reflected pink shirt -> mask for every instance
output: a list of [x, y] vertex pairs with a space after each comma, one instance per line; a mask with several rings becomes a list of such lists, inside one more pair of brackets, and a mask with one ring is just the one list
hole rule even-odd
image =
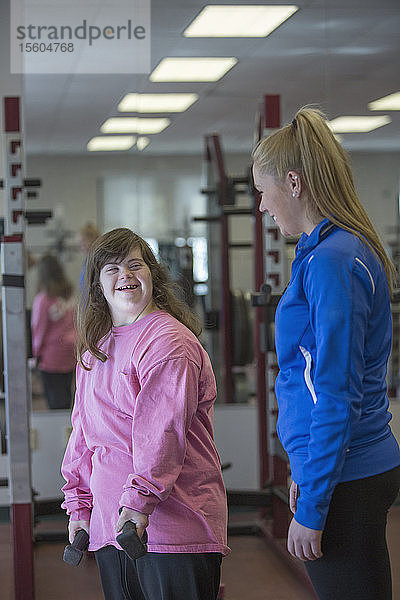
[[63, 488], [65, 499], [63, 505], [72, 520], [90, 519], [90, 551], [108, 545], [119, 546], [114, 537], [119, 507], [124, 506], [149, 515], [148, 548], [149, 552], [174, 553], [230, 552], [226, 542], [227, 512], [226, 497], [218, 455], [213, 439], [213, 406], [216, 396], [215, 381], [209, 358], [197, 339], [186, 327], [164, 311], [155, 311], [129, 326], [113, 327], [101, 347], [109, 358], [103, 363], [85, 354], [86, 361], [90, 360], [91, 372], [77, 366], [77, 389], [72, 417], [73, 428], [63, 461], [62, 473], [67, 483]]
[[32, 307], [31, 326], [33, 356], [38, 359], [38, 369], [48, 372], [66, 373], [74, 370], [76, 363], [76, 333], [74, 321], [74, 314], [76, 306], [75, 298], [66, 299], [48, 296], [45, 292], [41, 292], [35, 296]]

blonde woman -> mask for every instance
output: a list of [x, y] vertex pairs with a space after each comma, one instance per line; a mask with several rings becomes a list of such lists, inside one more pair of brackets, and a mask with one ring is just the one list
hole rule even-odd
[[288, 532], [288, 550], [294, 556], [303, 560], [319, 598], [323, 600], [391, 600], [391, 575], [385, 536], [387, 511], [397, 496], [400, 480], [400, 451], [389, 425], [390, 417], [385, 379], [391, 344], [391, 320], [390, 297], [394, 269], [355, 191], [348, 157], [331, 132], [323, 114], [311, 107], [299, 110], [292, 122], [260, 142], [253, 152], [253, 174], [255, 186], [261, 197], [259, 210], [269, 213], [279, 226], [283, 236], [300, 236], [288, 286], [277, 308], [275, 328], [279, 373], [275, 384], [279, 408], [278, 433], [289, 456], [293, 481], [290, 491], [290, 506], [294, 516]]

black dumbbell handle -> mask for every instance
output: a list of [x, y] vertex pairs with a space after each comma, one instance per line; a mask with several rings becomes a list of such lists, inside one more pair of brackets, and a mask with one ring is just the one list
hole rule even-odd
[[131, 521], [125, 522], [121, 533], [116, 538], [117, 541], [131, 560], [135, 560], [143, 556], [147, 552], [147, 548], [146, 544], [147, 540], [147, 531], [144, 532], [142, 539], [139, 539], [136, 529], [136, 525]]
[[85, 551], [87, 549], [89, 542], [89, 536], [87, 532], [83, 529], [80, 529], [76, 534], [72, 544], [73, 547], [81, 551]]
[[67, 546], [64, 551], [63, 560], [67, 563], [73, 566], [78, 566], [82, 558], [84, 552], [87, 548], [89, 544], [89, 535], [85, 530], [81, 529], [76, 534], [72, 544]]

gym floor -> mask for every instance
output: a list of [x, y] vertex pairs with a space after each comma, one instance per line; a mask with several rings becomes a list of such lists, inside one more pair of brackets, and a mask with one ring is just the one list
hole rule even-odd
[[[312, 600], [313, 596], [294, 574], [286, 564], [262, 538], [250, 536], [233, 536], [228, 541], [233, 552], [223, 561], [223, 574], [222, 578], [225, 588], [224, 600]], [[36, 543], [34, 552], [36, 600], [69, 600], [73, 599], [99, 600], [103, 598], [95, 560], [91, 555], [87, 555], [78, 568], [67, 566], [61, 559], [65, 543]], [[2, 600], [14, 600], [13, 591], [13, 574], [11, 548], [11, 529], [9, 523], [0, 523], [0, 575]], [[391, 555], [393, 579], [393, 600], [400, 600], [400, 570], [396, 567], [400, 562], [400, 506], [395, 506], [390, 510], [388, 525], [388, 538]], [[67, 521], [59, 520], [43, 520], [40, 524], [40, 529], [62, 529]]]

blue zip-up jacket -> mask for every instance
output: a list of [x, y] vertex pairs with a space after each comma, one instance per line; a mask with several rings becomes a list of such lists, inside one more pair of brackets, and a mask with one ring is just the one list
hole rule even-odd
[[392, 326], [389, 290], [384, 268], [372, 250], [356, 236], [336, 226], [325, 219], [309, 235], [303, 234], [298, 243], [289, 284], [277, 307], [275, 327], [277, 356], [280, 369], [275, 386], [279, 407], [278, 430], [279, 437], [289, 457], [293, 480], [299, 485], [300, 491], [295, 518], [301, 525], [318, 530], [323, 530], [333, 489], [338, 482], [354, 480], [384, 472], [400, 464], [400, 450], [388, 424], [391, 418], [386, 390], [387, 363], [391, 347]]

